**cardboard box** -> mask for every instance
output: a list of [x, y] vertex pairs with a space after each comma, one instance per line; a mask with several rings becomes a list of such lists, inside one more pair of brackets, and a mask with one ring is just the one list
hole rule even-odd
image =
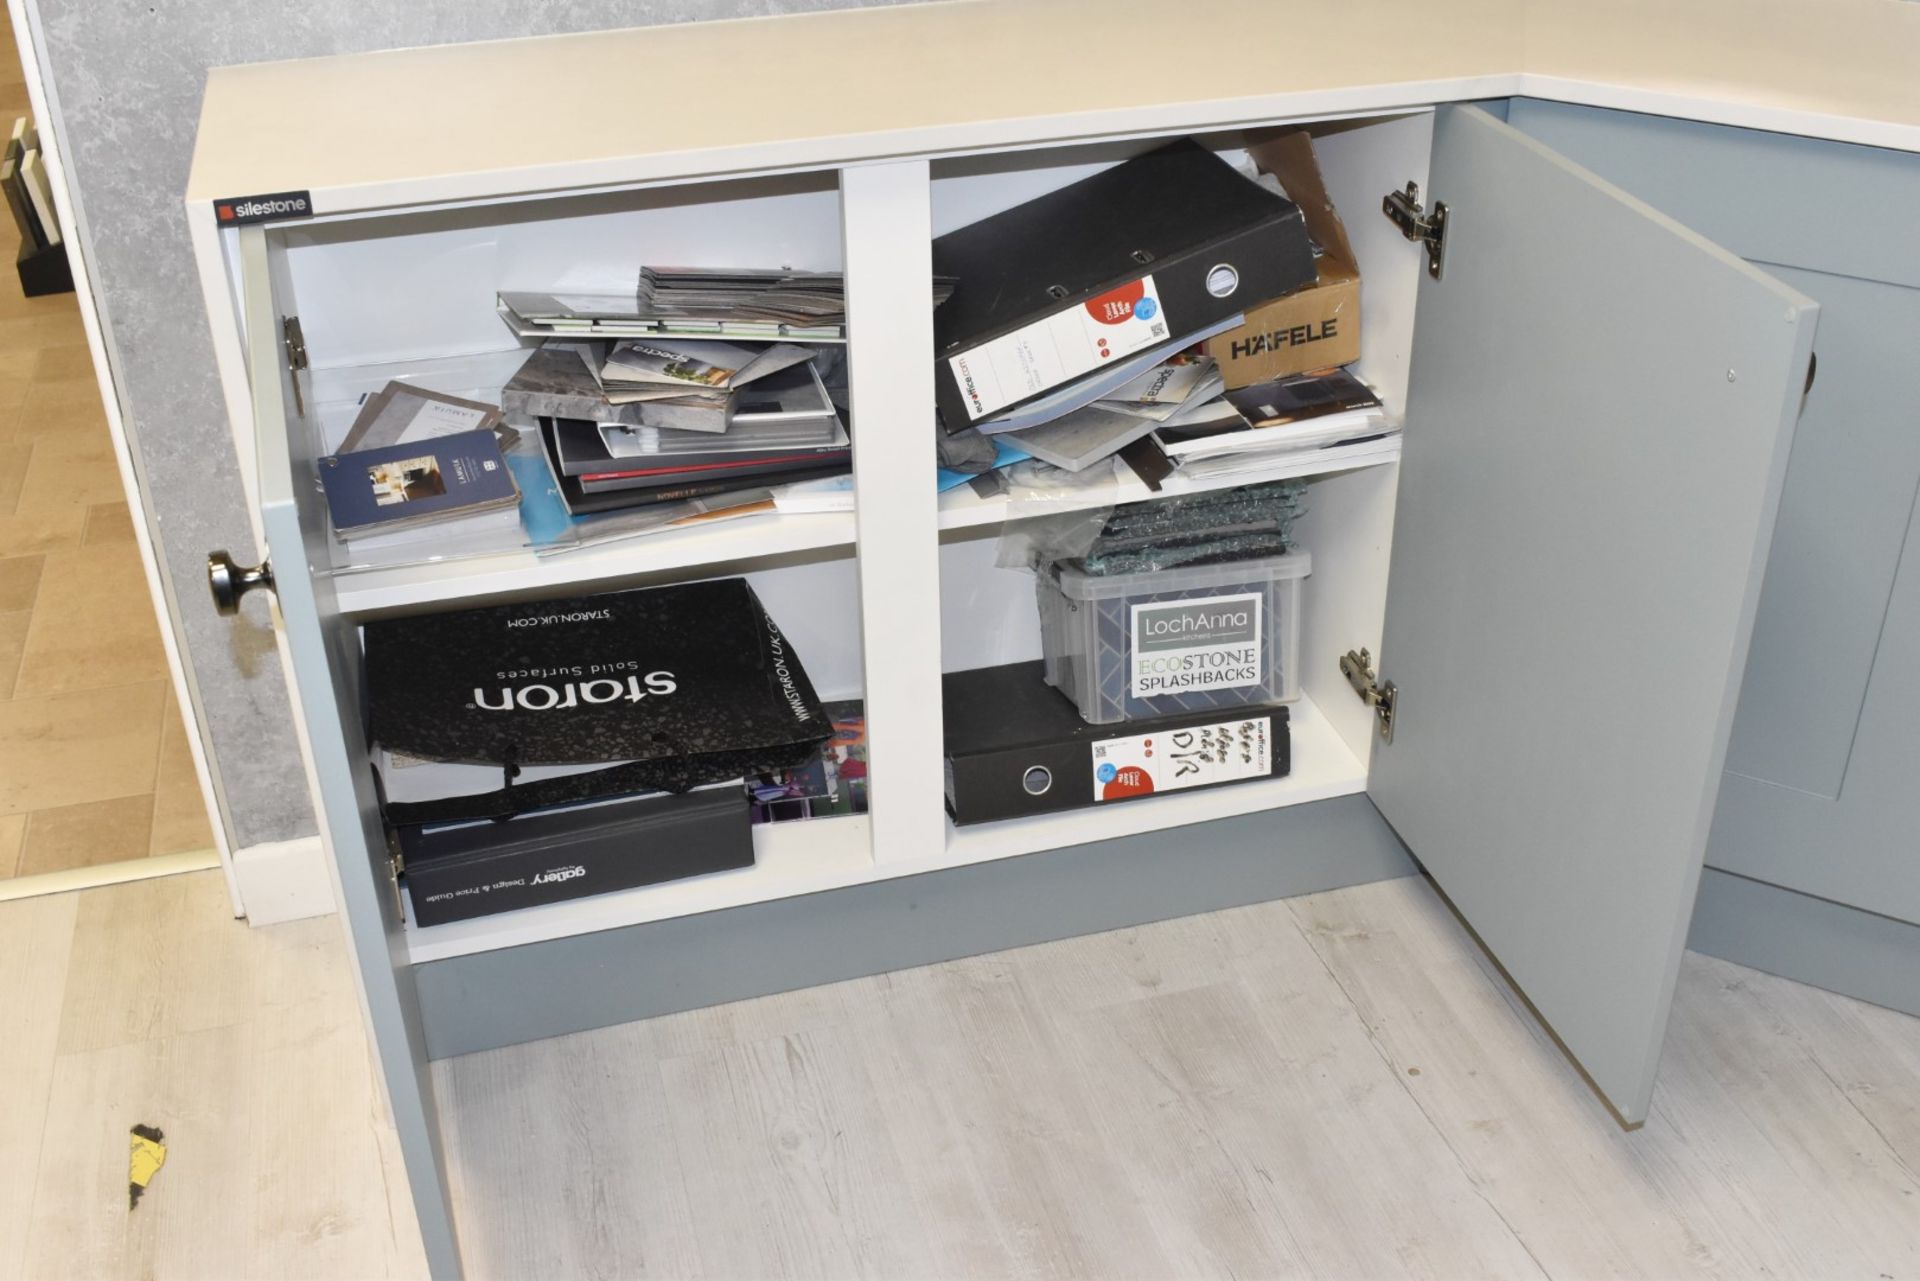
[[1345, 229], [1325, 189], [1308, 134], [1301, 130], [1288, 130], [1251, 145], [1247, 150], [1262, 171], [1275, 175], [1302, 211], [1307, 229], [1324, 251], [1318, 260], [1315, 284], [1248, 310], [1245, 325], [1207, 340], [1204, 348], [1218, 363], [1231, 390], [1307, 371], [1348, 364], [1360, 356], [1360, 276]]

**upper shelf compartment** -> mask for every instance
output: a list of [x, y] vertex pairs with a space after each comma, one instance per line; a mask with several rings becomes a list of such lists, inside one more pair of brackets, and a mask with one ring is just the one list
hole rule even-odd
[[[285, 481], [297, 488], [317, 486], [321, 459], [340, 450], [363, 401], [393, 381], [491, 404], [539, 340], [521, 338], [497, 309], [502, 291], [633, 296], [643, 264], [835, 271], [841, 266], [838, 174], [817, 173], [612, 192], [267, 227], [262, 257], [271, 263], [271, 327], [298, 321], [302, 394], [281, 414], [254, 424], [258, 433], [281, 435], [279, 450], [255, 442], [263, 468], [284, 454]], [[324, 539], [318, 572], [338, 576], [343, 607], [358, 612], [707, 568], [717, 572], [799, 552], [850, 545], [852, 524], [844, 515], [802, 519], [758, 518], [752, 531], [722, 527], [652, 535], [644, 548], [598, 543], [609, 531], [570, 527], [533, 418], [508, 414], [521, 437], [505, 459], [520, 485], [520, 521], [502, 527], [416, 541]], [[823, 365], [840, 361], [844, 342], [817, 343]], [[277, 487], [263, 475], [263, 495]]]
[[316, 370], [512, 349], [521, 345], [495, 309], [500, 291], [633, 293], [643, 264], [840, 270], [841, 258], [838, 176], [831, 170], [703, 183], [659, 186], [283, 225], [272, 231], [285, 247], [293, 305], [301, 317], [310, 361]]
[[[283, 427], [291, 484], [314, 485], [318, 460], [337, 450], [363, 399], [393, 380], [492, 403], [533, 344], [505, 323], [496, 305], [502, 291], [631, 293], [643, 264], [836, 270], [842, 267], [842, 201], [838, 174], [815, 172], [272, 225], [263, 233], [276, 266], [273, 315], [298, 317], [305, 351], [307, 406]], [[736, 571], [783, 560], [851, 555], [858, 520], [851, 510], [753, 516], [549, 554], [527, 528], [375, 555], [333, 540], [319, 572], [333, 575], [341, 609], [352, 615], [617, 582]], [[1362, 358], [1356, 370], [1378, 388], [1394, 421], [1402, 411], [1420, 254], [1376, 211], [1381, 194], [1425, 178], [1431, 114], [1413, 113], [1321, 127], [1315, 143], [1334, 203], [1343, 210], [1362, 277]], [[930, 200], [936, 235], [1109, 166], [1154, 143], [1139, 141], [972, 156], [932, 166]], [[1176, 493], [1377, 465], [1398, 458], [1398, 439], [1390, 438], [1272, 459], [1243, 473], [1198, 481], [1175, 475], [1164, 492]], [[925, 492], [945, 530], [995, 524], [1026, 512], [1019, 504], [958, 489], [936, 500], [929, 476]], [[864, 433], [933, 432], [931, 406], [922, 415], [897, 412], [850, 422], [857, 443]], [[1054, 504], [1093, 506], [1152, 497], [1147, 487], [1131, 480]], [[1203, 137], [1216, 152], [1232, 157], [1246, 138], [1238, 132]], [[922, 482], [904, 474], [866, 482], [899, 489]], [[858, 362], [857, 338], [832, 350], [832, 358]], [[537, 430], [526, 420], [527, 450], [537, 451]], [[536, 485], [542, 473], [535, 456], [529, 480]]]

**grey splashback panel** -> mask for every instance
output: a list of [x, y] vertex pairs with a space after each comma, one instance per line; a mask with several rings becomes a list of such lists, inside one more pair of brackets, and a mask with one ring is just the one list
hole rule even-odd
[[[214, 547], [250, 552], [253, 542], [182, 207], [206, 69], [215, 66], [390, 48], [861, 5], [869, 0], [442, 0], [406, 5], [345, 0], [319, 5], [281, 0], [219, 6], [96, 0], [37, 0], [36, 8], [80, 223], [90, 254], [117, 393], [129, 429], [227, 804], [237, 846], [296, 838], [315, 830], [275, 646], [260, 610], [231, 621], [214, 615], [204, 587], [204, 554]], [[475, 92], [511, 91], [511, 86], [475, 86]]]

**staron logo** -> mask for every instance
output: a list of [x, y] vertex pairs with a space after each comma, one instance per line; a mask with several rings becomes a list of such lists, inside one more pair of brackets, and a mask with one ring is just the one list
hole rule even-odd
[[471, 707], [487, 711], [542, 711], [618, 702], [638, 703], [651, 696], [665, 696], [677, 692], [677, 680], [672, 672], [656, 671], [643, 676], [633, 675], [618, 679], [604, 677], [560, 684], [534, 683], [518, 687], [500, 686], [495, 697], [481, 687], [474, 687]]

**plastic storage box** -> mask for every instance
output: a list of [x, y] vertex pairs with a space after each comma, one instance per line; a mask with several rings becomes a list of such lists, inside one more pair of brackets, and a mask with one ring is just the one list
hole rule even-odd
[[1090, 576], [1071, 561], [1054, 563], [1039, 574], [1038, 589], [1046, 681], [1074, 700], [1087, 723], [1102, 724], [1187, 711], [1297, 700], [1299, 693], [1297, 666], [1301, 582], [1310, 571], [1310, 555], [1296, 550], [1285, 555], [1130, 574]]

